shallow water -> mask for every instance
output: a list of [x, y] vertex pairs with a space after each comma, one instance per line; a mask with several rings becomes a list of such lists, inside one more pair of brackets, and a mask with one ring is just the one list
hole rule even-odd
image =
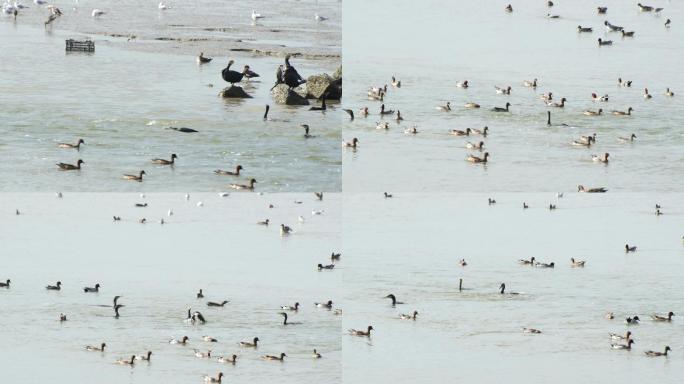
[[[61, 200], [50, 194], [3, 194], [0, 203], [0, 252], [2, 256], [1, 280], [12, 279], [11, 290], [0, 289], [0, 310], [3, 320], [0, 335], [6, 347], [0, 353], [3, 380], [10, 382], [79, 382], [90, 381], [114, 383], [202, 382], [201, 375], [224, 372], [227, 382], [341, 382], [340, 317], [327, 310], [315, 308], [312, 303], [339, 297], [342, 271], [318, 272], [315, 264], [329, 261], [330, 252], [340, 250], [340, 195], [326, 194], [321, 202], [311, 194], [230, 195], [193, 194], [187, 203], [182, 194], [147, 194], [146, 199], [130, 194], [65, 194]], [[194, 357], [191, 349], [212, 350], [214, 356], [238, 354], [236, 367]], [[132, 369], [112, 364], [116, 359], [153, 350], [152, 362], [139, 364]], [[296, 300], [303, 306], [289, 320], [303, 323], [285, 328], [278, 313], [280, 305], [293, 305]], [[206, 325], [190, 325], [184, 322], [188, 306], [202, 312], [207, 319]], [[257, 351], [239, 348], [236, 343], [256, 336], [262, 341]], [[115, 320], [110, 306], [113, 295], [121, 295], [121, 317]], [[261, 361], [259, 355], [287, 353], [285, 363]], [[105, 353], [83, 351], [84, 345], [104, 342], [108, 345]], [[208, 309], [204, 301], [231, 300], [225, 308]], [[168, 339], [190, 336], [189, 346], [168, 345]], [[296, 232], [281, 239], [278, 224], [289, 224]], [[82, 288], [99, 282], [102, 287], [98, 294], [84, 294]], [[62, 291], [45, 291], [44, 285], [62, 281]], [[204, 334], [219, 338], [219, 343], [207, 343], [200, 340]], [[273, 224], [267, 228], [254, 223], [269, 217]], [[310, 358], [313, 347], [324, 356], [320, 360]], [[196, 300], [197, 289], [204, 288], [205, 300]], [[69, 321], [59, 324], [59, 313], [66, 313]], [[134, 203], [146, 201], [147, 208], [134, 208]], [[148, 217], [149, 224], [138, 224], [139, 217]], [[324, 214], [312, 216], [311, 209], [324, 210]], [[122, 222], [112, 222], [113, 214], [122, 216]], [[173, 208], [174, 216], [166, 216], [167, 209]], [[298, 223], [298, 215], [305, 216], [305, 223]], [[161, 216], [168, 222], [164, 225], [157, 224]], [[13, 214], [18, 207], [22, 215]]]
[[[337, 111], [310, 112], [307, 107], [275, 106], [269, 91], [282, 57], [225, 51], [209, 64], [198, 66], [194, 57], [201, 48], [191, 42], [157, 42], [163, 49], [130, 49], [123, 39], [95, 36], [96, 52], [92, 54], [64, 54], [64, 40], [75, 34], [56, 28], [46, 30], [29, 25], [20, 19], [16, 24], [4, 19], [0, 24], [0, 35], [5, 36], [0, 64], [0, 118], [3, 122], [0, 132], [0, 174], [14, 182], [0, 185], [3, 191], [150, 191], [215, 191], [225, 189], [227, 184], [255, 177], [260, 191], [337, 191], [341, 190], [340, 121]], [[235, 59], [237, 68], [247, 64], [262, 77], [242, 85], [253, 98], [241, 100], [224, 100], [216, 95], [226, 84], [220, 73], [230, 58]], [[311, 60], [297, 57], [292, 60], [304, 76], [325, 72], [333, 73], [339, 64], [339, 59]], [[245, 177], [235, 180], [214, 175], [212, 170], [233, 168], [238, 164], [243, 165]], [[81, 157], [86, 163], [82, 172], [59, 172], [54, 164], [58, 162], [75, 163]], [[175, 168], [155, 166], [149, 162], [153, 158], [169, 158], [175, 152], [179, 158]], [[142, 184], [122, 181], [121, 174], [137, 172], [144, 169], [148, 176]], [[79, 152], [57, 148], [57, 142], [75, 142], [82, 137], [86, 143]], [[170, 126], [195, 128], [200, 133], [186, 134], [164, 129]], [[314, 139], [304, 139], [302, 123], [310, 125]], [[271, 104], [270, 121], [262, 120], [265, 104]], [[190, 46], [190, 53], [174, 52], [177, 45]], [[144, 44], [134, 40], [129, 45]]]
[[[681, 191], [684, 187], [682, 179], [671, 176], [684, 172], [681, 95], [684, 90], [684, 76], [680, 70], [684, 28], [664, 28], [665, 19], [679, 20], [684, 12], [681, 3], [657, 1], [650, 5], [666, 8], [660, 16], [639, 12], [635, 2], [607, 1], [608, 15], [597, 15], [595, 1], [556, 2], [550, 10], [541, 2], [514, 4], [513, 14], [504, 13], [505, 3], [444, 2], [432, 1], [421, 3], [382, 1], [369, 3], [352, 0], [344, 2], [344, 12], [356, 15], [344, 20], [345, 105], [357, 112], [357, 120], [344, 123], [344, 139], [360, 138], [358, 151], [343, 151], [345, 191], [569, 191], [579, 184], [604, 186], [621, 191]], [[393, 120], [389, 131], [375, 129], [381, 102], [367, 100], [366, 91], [371, 86], [389, 84], [393, 75], [402, 81], [401, 89], [390, 88], [385, 99], [386, 109], [400, 110], [405, 119], [399, 126]], [[466, 141], [479, 142], [482, 136], [457, 137], [446, 134], [452, 129], [481, 128], [487, 125], [491, 134], [483, 141], [491, 156], [487, 167], [466, 163]], [[625, 110], [630, 106], [635, 109], [633, 117], [602, 116], [589, 118], [581, 113], [587, 109]], [[603, 20], [637, 31], [632, 39], [605, 32]], [[568, 98], [566, 108], [548, 108], [536, 96], [551, 91], [555, 99]], [[597, 144], [590, 149], [573, 147], [570, 143], [580, 136], [597, 133]], [[611, 153], [609, 166], [591, 162], [591, 154]], [[596, 103], [589, 99], [592, 92], [609, 95], [609, 103]], [[512, 105], [510, 114], [489, 112], [493, 106], [504, 106], [508, 100]], [[620, 144], [616, 138], [636, 133], [638, 139], [632, 144]], [[496, 95], [494, 86], [512, 86], [511, 96]], [[570, 127], [546, 126], [546, 110], [551, 110], [554, 124], [567, 123]], [[540, 79], [536, 91], [523, 87], [523, 80]], [[618, 88], [617, 77], [634, 81], [631, 88]], [[371, 115], [366, 119], [358, 118], [358, 109], [368, 105]], [[451, 101], [452, 113], [438, 112], [435, 107]], [[615, 41], [612, 47], [597, 47], [598, 37]], [[593, 34], [577, 34], [577, 25], [593, 27]], [[464, 109], [465, 102], [477, 102], [483, 107], [477, 111]], [[415, 124], [419, 132], [415, 137], [402, 132]], [[466, 91], [454, 85], [466, 79], [472, 85]], [[654, 97], [649, 101], [641, 96], [646, 86]], [[548, 12], [562, 16], [557, 21], [544, 18]], [[676, 97], [664, 97], [665, 87], [671, 88]]]
[[[683, 311], [681, 270], [684, 266], [682, 236], [683, 200], [681, 194], [616, 194], [594, 195], [571, 193], [556, 201], [555, 194], [496, 193], [496, 204], [488, 207], [486, 194], [397, 194], [390, 200], [379, 194], [344, 194], [343, 235], [346, 258], [344, 281], [344, 329], [375, 327], [371, 339], [349, 336], [342, 337], [344, 382], [415, 383], [454, 382], [500, 383], [504, 376], [507, 382], [557, 383], [604, 382], [609, 376], [611, 382], [678, 382], [684, 369], [684, 343], [684, 328], [678, 314]], [[611, 350], [609, 332], [625, 333], [624, 318], [637, 314], [643, 323], [629, 328], [636, 342], [631, 352]], [[519, 265], [516, 260], [533, 257], [542, 262], [556, 262], [552, 270]], [[647, 358], [643, 350], [662, 350], [666, 344], [674, 350], [668, 358]], [[676, 314], [672, 323], [655, 323], [649, 318], [652, 313], [666, 314], [670, 310]], [[420, 312], [416, 321], [398, 320], [398, 314], [416, 311]], [[502, 297], [497, 288], [505, 281], [507, 292], [523, 292], [516, 297]], [[391, 308], [391, 301], [383, 297], [391, 293], [406, 304]], [[585, 268], [571, 268], [570, 257], [588, 262]], [[664, 214], [656, 218], [652, 209], [654, 202], [661, 202]], [[522, 333], [521, 327], [539, 328], [544, 333], [536, 335]], [[624, 254], [625, 242], [638, 247], [636, 253]], [[615, 320], [604, 319], [605, 312], [615, 312]], [[558, 204], [556, 211], [548, 211], [548, 203]], [[464, 257], [469, 265], [462, 267], [457, 263]], [[463, 292], [458, 291], [459, 279], [463, 279]], [[523, 211], [524, 201], [531, 207]]]

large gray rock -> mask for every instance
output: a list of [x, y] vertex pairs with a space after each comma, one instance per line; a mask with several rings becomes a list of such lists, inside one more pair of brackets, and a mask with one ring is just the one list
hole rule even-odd
[[342, 94], [341, 79], [336, 79], [327, 74], [321, 74], [319, 75], [313, 75], [308, 78], [306, 82], [307, 97], [319, 99], [325, 94], [327, 99], [332, 100], [337, 100], [341, 99]]
[[292, 105], [309, 105], [309, 101], [303, 96], [294, 90], [290, 90], [286, 84], [280, 84], [272, 89], [271, 93], [273, 97], [275, 102], [279, 104]]
[[233, 85], [230, 86], [225, 88], [221, 91], [219, 92], [219, 96], [225, 98], [251, 98], [253, 97], [246, 93], [242, 87], [241, 87]]

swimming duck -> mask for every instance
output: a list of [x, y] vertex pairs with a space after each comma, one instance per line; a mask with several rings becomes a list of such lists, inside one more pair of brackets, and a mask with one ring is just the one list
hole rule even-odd
[[57, 281], [56, 284], [57, 285], [47, 285], [46, 288], [48, 290], [61, 290], [61, 281]]
[[240, 175], [240, 171], [244, 169], [243, 168], [240, 164], [235, 167], [235, 171], [230, 171], [219, 169], [215, 170], [214, 173], [216, 174], [223, 175], [238, 176]]
[[509, 108], [511, 105], [511, 104], [507, 102], [505, 106], [506, 107], [493, 107], [491, 110], [491, 111], [496, 112], [509, 112]]
[[467, 263], [465, 259], [461, 259], [459, 262], [459, 265], [463, 267], [467, 266]]
[[586, 263], [586, 261], [578, 260], [573, 259], [575, 258], [571, 258], [571, 266], [574, 267], [584, 267]]
[[539, 95], [539, 99], [545, 102], [546, 103], [551, 102], [549, 101], [553, 100], [553, 94], [552, 92], [549, 92]]
[[590, 188], [586, 188], [582, 185], [578, 185], [578, 192], [591, 193], [604, 193], [608, 191], [606, 188], [602, 187]]
[[468, 80], [466, 80], [456, 83], [456, 87], [463, 88], [468, 88], [469, 86]]
[[232, 85], [235, 83], [242, 81], [243, 77], [248, 79], [254, 77], [259, 77], [259, 75], [250, 69], [249, 65], [245, 65], [242, 71], [240, 72], [229, 69], [234, 64], [234, 60], [229, 60], [227, 67], [222, 70], [222, 77], [224, 80]]
[[257, 348], [258, 346], [258, 342], [260, 341], [258, 337], [254, 337], [252, 342], [243, 341], [239, 342], [239, 345], [243, 347], [253, 348]]
[[537, 329], [531, 328], [527, 328], [523, 327], [522, 330], [524, 333], [541, 334], [542, 332], [542, 331]]
[[59, 318], [60, 322], [60, 323], [66, 321], [67, 321], [67, 316], [65, 314], [61, 313], [60, 314]]
[[288, 356], [284, 353], [280, 353], [280, 355], [279, 356], [273, 355], [263, 355], [261, 358], [265, 360], [276, 361], [284, 361], [284, 357], [286, 357]]
[[395, 119], [398, 123], [404, 120], [404, 119], [401, 115], [400, 111], [398, 109], [397, 111], [397, 115]]
[[391, 299], [392, 303], [392, 306], [394, 306], [398, 304], [404, 304], [404, 302], [400, 302], [396, 300], [396, 298], [394, 294], [389, 294], [383, 298], [387, 298]]
[[57, 163], [56, 165], [62, 170], [80, 170], [81, 168], [81, 164], [85, 164], [85, 163], [82, 159], [78, 159], [77, 163], [76, 165], [65, 163]]
[[203, 64], [211, 62], [213, 59], [214, 58], [206, 57], [202, 54], [204, 53], [202, 51], [197, 58], [197, 62], [200, 64]]
[[646, 99], [651, 99], [652, 97], [651, 93], [650, 95], [647, 88], [645, 88], [644, 91], [643, 97]]
[[258, 182], [253, 178], [249, 180], [249, 184], [246, 185], [242, 184], [230, 184], [230, 187], [234, 189], [241, 190], [254, 190], [254, 184]]
[[629, 81], [627, 80], [624, 81], [620, 78], [618, 78], [618, 83], [620, 86], [627, 87], [631, 87], [632, 83], [632, 82], [630, 79]]
[[505, 9], [505, 11], [510, 13], [513, 12], [513, 9], [511, 4], [508, 4]]
[[192, 318], [192, 323], [194, 323], [198, 320], [201, 324], [205, 324], [206, 322], [205, 318], [204, 317], [199, 311], [195, 311], [192, 315], [191, 320]]
[[187, 336], [183, 336], [182, 339], [179, 340], [175, 339], [171, 339], [169, 342], [169, 344], [178, 344], [185, 345], [189, 341], [189, 337]]
[[141, 170], [138, 175], [125, 174], [123, 175], [123, 179], [141, 182], [143, 181], [143, 175], [146, 174], [144, 170]]
[[416, 311], [414, 310], [412, 314], [401, 314], [399, 315], [399, 319], [406, 320], [415, 320], [417, 319], [418, 311]]
[[555, 263], [553, 262], [549, 263], [545, 263], [537, 262], [534, 265], [535, 267], [540, 268], [553, 268], [555, 267]]
[[206, 342], [210, 342], [215, 343], [219, 340], [213, 337], [209, 336], [204, 335], [206, 336], [202, 336], [202, 340]]
[[230, 302], [227, 300], [223, 300], [223, 301], [219, 303], [217, 302], [213, 302], [211, 301], [207, 302], [207, 306], [212, 307], [224, 307], [225, 305], [226, 304]]
[[605, 102], [609, 101], [609, 97], [608, 94], [604, 94], [603, 96], [599, 96], [595, 93], [593, 93], [591, 94], [592, 98], [592, 101], [596, 102], [600, 101], [601, 102]]
[[537, 86], [537, 78], [536, 78], [532, 81], [525, 80], [523, 83], [524, 86], [527, 87], [536, 88]]
[[630, 340], [627, 340], [627, 344], [611, 344], [611, 348], [613, 349], [622, 350], [631, 350], [631, 346], [636, 342], [632, 339], [628, 339]]
[[257, 224], [259, 225], [263, 225], [268, 226], [270, 221], [269, 219], [266, 219], [262, 221], [258, 221]]
[[516, 292], [505, 292], [506, 285], [504, 284], [506, 283], [501, 283], [500, 288], [499, 286], [500, 292], [500, 294], [517, 295], [521, 294], [520, 293]]
[[673, 97], [674, 95], [674, 94], [671, 90], [670, 92], [670, 88], [667, 88], [665, 94], [665, 95], [669, 97]]
[[392, 198], [393, 196], [393, 195], [386, 192], [383, 193], [385, 198], [387, 199], [388, 198]]
[[0, 288], [4, 288], [9, 289], [10, 287], [11, 280], [9, 279], [7, 279], [6, 282], [0, 282]]
[[651, 357], [666, 356], [668, 355], [668, 351], [671, 351], [671, 348], [669, 346], [665, 346], [664, 352], [660, 352], [649, 350], [644, 352], [647, 356]]
[[285, 310], [294, 311], [298, 311], [299, 305], [301, 305], [297, 302], [295, 302], [294, 306], [281, 306], [281, 309]]
[[318, 353], [316, 349], [313, 349], [313, 352], [312, 357], [315, 359], [319, 359], [323, 356], [319, 353]]
[[147, 353], [143, 355], [136, 355], [135, 358], [136, 360], [147, 361], [151, 361], [151, 359], [152, 351], [147, 351]]
[[605, 25], [608, 31], [617, 32], [617, 31], [621, 31], [625, 28], [619, 26], [613, 25], [609, 22], [606, 20], [605, 22], [604, 20], [604, 25]]
[[460, 130], [454, 129], [449, 132], [449, 134], [459, 136], [469, 136], [472, 131], [472, 129], [470, 128], [466, 128], [466, 130]]
[[584, 111], [583, 114], [589, 116], [598, 116], [602, 114], [603, 111], [600, 107], [597, 111], [589, 110]]
[[467, 109], [477, 109], [481, 107], [479, 104], [473, 102], [469, 102], [463, 105]]
[[199, 349], [193, 349], [195, 357], [202, 358], [211, 358], [211, 350], [209, 350], [205, 353], [198, 350]]
[[485, 152], [483, 157], [482, 158], [471, 154], [466, 158], [466, 161], [473, 163], [487, 163], [488, 161], [489, 153], [487, 152]]
[[645, 5], [642, 5], [641, 3], [637, 3], [638, 6], [642, 12], [652, 12], [654, 9], [654, 7]]
[[331, 309], [333, 304], [333, 301], [331, 300], [326, 301], [328, 302], [322, 303], [314, 303], [315, 306], [319, 308], [324, 308]]
[[401, 86], [401, 81], [396, 79], [393, 75], [392, 78], [391, 85], [396, 88], [400, 88]]
[[61, 148], [68, 148], [80, 150], [80, 145], [85, 143], [83, 139], [79, 139], [77, 143], [76, 144], [64, 143], [58, 143], [58, 147]]
[[614, 314], [613, 312], [609, 312], [604, 316], [606, 319], [610, 319], [610, 320], [614, 319]]
[[592, 155], [592, 161], [597, 162], [606, 163], [606, 165], [609, 161], [609, 153], [605, 152], [602, 156], [596, 155]]
[[152, 159], [151, 161], [156, 164], [167, 165], [174, 165], [176, 159], [178, 158], [176, 154], [171, 154], [171, 159], [169, 160], [158, 158]]
[[668, 18], [665, 23], [664, 26], [667, 28], [669, 28], [671, 24], [671, 20]]
[[115, 362], [116, 364], [133, 366], [135, 363], [135, 355], [130, 356], [130, 360], [126, 359], [120, 359]]
[[476, 135], [481, 135], [486, 137], [488, 135], [488, 131], [489, 129], [486, 125], [482, 130], [478, 129], [471, 129], [471, 134]]
[[495, 90], [497, 94], [511, 95], [511, 86], [509, 86], [506, 88], [495, 86]]
[[217, 358], [217, 362], [221, 363], [225, 363], [236, 364], [237, 355], [233, 354], [230, 359], [222, 356]]
[[98, 283], [93, 287], [84, 287], [84, 291], [85, 293], [92, 292], [99, 292], [100, 284]]
[[330, 270], [334, 269], [335, 265], [334, 264], [324, 265], [320, 263], [319, 262], [318, 266], [317, 266], [319, 271], [324, 269], [329, 270]]
[[341, 253], [338, 253], [332, 252], [330, 257], [332, 262], [339, 261], [341, 257]]
[[404, 132], [406, 134], [414, 134], [414, 135], [418, 133], [417, 126], [414, 125], [413, 127], [405, 129]]
[[633, 316], [635, 317], [630, 317], [626, 318], [625, 323], [628, 325], [638, 325], [638, 324], [640, 320], [638, 316]]
[[390, 122], [377, 122], [376, 125], [376, 129], [380, 130], [385, 129], [383, 130], [388, 130], [390, 126], [389, 123]]
[[353, 329], [349, 329], [348, 331], [350, 335], [355, 336], [366, 337], [370, 337], [371, 335], [371, 331], [375, 329], [373, 327], [369, 325], [366, 331]]
[[582, 27], [580, 24], [577, 29], [578, 29], [578, 32], [583, 33], [589, 33], [593, 32], [593, 28], [589, 27]]
[[106, 345], [104, 342], [99, 345], [101, 346], [95, 346], [89, 345], [85, 346], [85, 350], [90, 351], [95, 351], [104, 352]]
[[635, 139], [637, 138], [635, 134], [632, 133], [629, 138], [622, 137], [618, 137], [618, 140], [622, 142], [631, 142]]
[[625, 252], [627, 253], [631, 252], [635, 252], [637, 248], [636, 246], [631, 246], [631, 247], [627, 244], [625, 244]]
[[629, 340], [631, 337], [631, 331], [627, 331], [625, 335], [616, 334], [614, 333], [610, 333], [610, 335], [611, 339], [616, 340]]
[[222, 372], [219, 372], [217, 376], [218, 377], [207, 376], [209, 375], [204, 375], [204, 379], [205, 383], [221, 383], [222, 381], [222, 377], [224, 376]]
[[635, 33], [634, 31], [629, 31], [629, 32], [622, 30], [621, 32], [623, 37], [633, 37]]
[[561, 17], [558, 15], [553, 15], [549, 13], [547, 13], [546, 17], [549, 19], [558, 19]]
[[663, 316], [655, 314], [654, 314], [651, 316], [654, 321], [656, 321], [665, 322], [663, 321], [671, 322], [672, 318], [673, 315], [674, 317], [674, 313], [670, 311], [667, 315], [668, 316]]
[[496, 204], [496, 200], [492, 199], [493, 198], [488, 198], [488, 205], [490, 205], [490, 206], [494, 204]]
[[290, 227], [283, 224], [281, 224], [280, 229], [280, 235], [282, 236], [287, 235], [293, 232], [291, 228]]
[[613, 41], [611, 40], [603, 40], [600, 38], [598, 38], [598, 45], [601, 46], [608, 46], [613, 44]]
[[567, 100], [567, 99], [563, 97], [560, 103], [555, 102], [551, 102], [547, 103], [547, 106], [560, 108], [564, 108], [565, 104], [565, 103]]
[[165, 129], [169, 129], [185, 133], [193, 133], [200, 132], [196, 130], [191, 128], [185, 127], [168, 127]]
[[480, 151], [484, 149], [484, 143], [485, 142], [481, 141], [480, 142], [476, 144], [469, 142], [466, 143], [466, 148], [469, 149], [473, 149], [480, 150]]
[[343, 142], [343, 146], [346, 147], [348, 147], [356, 149], [358, 145], [359, 140], [357, 139], [359, 138], [353, 138], [351, 142]]
[[450, 102], [446, 102], [446, 104], [442, 106], [437, 106], [436, 108], [437, 110], [446, 112], [451, 111]]
[[527, 209], [530, 207], [525, 203], [527, 202], [523, 202], [523, 209]]
[[605, 7], [597, 7], [597, 10], [599, 14], [605, 14], [607, 13], [607, 9], [609, 8]]
[[199, 291], [196, 296], [198, 298], [196, 299], [204, 298], [203, 291], [202, 289], [199, 289]]

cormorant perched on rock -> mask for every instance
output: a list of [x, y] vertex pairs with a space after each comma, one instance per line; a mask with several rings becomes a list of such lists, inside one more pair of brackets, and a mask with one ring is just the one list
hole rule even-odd
[[249, 78], [254, 77], [258, 77], [259, 75], [251, 71], [248, 65], [245, 66], [242, 72], [238, 72], [230, 69], [231, 66], [234, 62], [234, 60], [230, 60], [226, 68], [222, 72], [222, 76], [225, 81], [231, 83], [231, 85], [235, 83], [239, 82], [245, 77]]
[[296, 69], [289, 63], [290, 55], [285, 56], [285, 67], [284, 71], [282, 75], [282, 82], [286, 84], [291, 88], [296, 87], [306, 82], [299, 74]]
[[276, 71], [276, 81], [274, 85], [271, 89], [272, 90], [278, 85], [283, 83], [283, 65], [279, 65]]

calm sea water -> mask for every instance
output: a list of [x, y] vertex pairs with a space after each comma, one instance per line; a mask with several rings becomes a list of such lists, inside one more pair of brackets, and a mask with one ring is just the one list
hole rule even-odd
[[[263, 24], [286, 25], [291, 33], [283, 37], [283, 46], [267, 47], [256, 41], [248, 47], [276, 52], [273, 56], [228, 51], [243, 46], [225, 39], [241, 36], [227, 32], [224, 40], [206, 36], [216, 32], [163, 27], [175, 22], [164, 17], [182, 18], [192, 25], [215, 26], [215, 20], [202, 16], [206, 9], [219, 13], [216, 7], [228, 7], [224, 2], [192, 2], [203, 12], [183, 14], [180, 9], [171, 10], [158, 20], [156, 5], [151, 9], [134, 7], [125, 4], [99, 2], [90, 5], [115, 7], [100, 20], [74, 13], [67, 5], [58, 23], [47, 29], [35, 25], [47, 11], [32, 8], [21, 13], [16, 23], [5, 17], [0, 18], [0, 33], [3, 46], [0, 63], [0, 118], [4, 122], [0, 130], [0, 174], [14, 182], [1, 184], [4, 191], [48, 191], [61, 190], [84, 191], [217, 191], [236, 181], [214, 175], [213, 170], [243, 166], [245, 177], [238, 181], [255, 177], [260, 191], [337, 191], [341, 190], [340, 115], [334, 109], [324, 113], [308, 111], [308, 107], [275, 106], [269, 91], [287, 44], [297, 42], [308, 47], [295, 49], [308, 55], [292, 59], [301, 74], [333, 73], [339, 64], [339, 36], [317, 35], [316, 29], [339, 30], [339, 2], [325, 3], [331, 19], [317, 24], [313, 19], [314, 7], [306, 22], [312, 30], [304, 30], [304, 15], [289, 13], [264, 19]], [[240, 67], [247, 64], [262, 77], [243, 85], [253, 99], [225, 101], [216, 95], [226, 84], [220, 73], [230, 58]], [[64, 54], [64, 39], [83, 36], [78, 32], [91, 32], [91, 23], [110, 33], [133, 33], [140, 37], [127, 43], [125, 39], [91, 34], [96, 42], [96, 54]], [[86, 163], [82, 172], [57, 172], [56, 162], [75, 163], [81, 157]], [[147, 177], [143, 184], [122, 181], [120, 175], [145, 169]], [[175, 167], [159, 167], [150, 163], [151, 158], [169, 158], [175, 152], [179, 158]], [[82, 137], [86, 143], [79, 152], [57, 148], [58, 142], [75, 142]], [[240, 28], [250, 28], [251, 17], [224, 19], [224, 23]], [[194, 57], [202, 50], [215, 59], [212, 63], [198, 67]], [[170, 126], [195, 128], [200, 133], [186, 134], [164, 129]], [[308, 124], [315, 139], [305, 139], [300, 124]], [[338, 47], [337, 52], [327, 45], [320, 50], [311, 48], [324, 40]], [[161, 27], [164, 35], [183, 41], [156, 41]], [[263, 122], [265, 104], [271, 104], [270, 121]], [[261, 8], [274, 3], [257, 2], [249, 6]], [[259, 32], [244, 30], [245, 34], [260, 38]], [[151, 25], [143, 26], [143, 19], [151, 21]], [[269, 8], [261, 12], [269, 16]], [[82, 19], [85, 25], [76, 25]]]
[[[500, 383], [504, 377], [510, 383], [640, 382], [678, 383], [684, 369], [684, 326], [676, 315], [671, 323], [653, 323], [650, 314], [683, 313], [681, 272], [684, 267], [682, 194], [618, 194], [592, 195], [572, 193], [557, 201], [554, 194], [497, 193], [491, 196], [498, 202], [490, 207], [484, 194], [397, 194], [390, 200], [379, 194], [344, 194], [344, 254], [353, 255], [346, 260], [344, 279], [344, 329], [374, 327], [372, 338], [344, 336], [344, 382], [411, 383], [457, 382]], [[631, 352], [611, 350], [609, 332], [623, 333], [630, 329], [636, 342]], [[542, 269], [519, 265], [516, 260], [533, 257], [542, 262], [555, 262], [555, 269]], [[667, 344], [674, 350], [668, 358], [647, 358], [644, 350], [662, 351]], [[643, 324], [627, 328], [624, 318], [638, 314]], [[497, 290], [503, 281], [508, 292], [523, 292], [516, 297], [503, 297]], [[420, 312], [416, 321], [397, 319], [400, 313]], [[571, 268], [570, 258], [586, 260], [586, 268]], [[382, 298], [391, 293], [406, 304], [391, 307], [391, 300]], [[538, 328], [543, 334], [523, 334], [521, 327]], [[637, 252], [626, 255], [623, 244], [637, 245]], [[653, 207], [659, 201], [665, 214], [655, 217]], [[608, 311], [616, 313], [614, 321], [603, 318]], [[557, 211], [548, 211], [548, 203], [557, 204]], [[459, 279], [463, 279], [464, 291], [458, 292]], [[468, 264], [463, 268], [458, 263], [463, 257]], [[523, 201], [531, 207], [523, 211]]]
[[[65, 194], [61, 200], [50, 194], [3, 194], [0, 203], [0, 226], [1, 280], [12, 279], [11, 290], [0, 289], [0, 313], [3, 319], [0, 335], [5, 346], [0, 353], [4, 382], [84, 382], [119, 383], [202, 382], [202, 375], [224, 372], [226, 382], [341, 382], [340, 317], [325, 309], [314, 308], [313, 303], [341, 297], [341, 271], [317, 272], [316, 264], [329, 262], [329, 253], [340, 250], [340, 195], [326, 194], [321, 202], [311, 194], [235, 194], [225, 198], [212, 194], [192, 194], [187, 203], [182, 194], [148, 194], [145, 199], [130, 194]], [[141, 363], [131, 369], [113, 364], [116, 359], [152, 350], [152, 363]], [[237, 366], [194, 357], [192, 349], [211, 350], [215, 356], [238, 354]], [[289, 318], [302, 324], [282, 327], [279, 307], [299, 301], [302, 307]], [[188, 306], [202, 312], [208, 321], [204, 326], [184, 323]], [[236, 343], [258, 336], [261, 341], [258, 350], [242, 349]], [[109, 346], [104, 354], [84, 351], [84, 345], [104, 342]], [[121, 295], [121, 317], [115, 320], [110, 304], [114, 295]], [[284, 363], [259, 360], [259, 355], [287, 353]], [[186, 347], [167, 344], [169, 339], [190, 336], [190, 343]], [[296, 232], [281, 239], [279, 223], [289, 224]], [[81, 289], [99, 282], [102, 287], [98, 294], [85, 294]], [[60, 279], [63, 284], [61, 292], [48, 291], [43, 287]], [[230, 300], [224, 308], [209, 309], [204, 302]], [[201, 341], [204, 334], [218, 338], [218, 344]], [[273, 224], [265, 228], [255, 223], [269, 217]], [[204, 288], [205, 300], [195, 299], [198, 288]], [[324, 356], [320, 359], [311, 358], [314, 347]], [[65, 324], [58, 321], [60, 312], [69, 316]], [[134, 208], [137, 202], [148, 202], [147, 208]], [[112, 222], [112, 214], [122, 216], [121, 222]], [[149, 224], [138, 224], [140, 217], [148, 217]], [[324, 214], [312, 216], [311, 210], [324, 210]], [[167, 209], [173, 208], [174, 216], [166, 216]], [[165, 226], [157, 223], [164, 216]]]
[[[681, 71], [683, 28], [676, 27], [684, 12], [680, 2], [655, 1], [651, 5], [666, 8], [660, 15], [640, 12], [635, 2], [613, 1], [558, 1], [549, 9], [544, 1], [517, 3], [512, 14], [504, 12], [505, 2], [426, 1], [417, 6], [414, 2], [377, 1], [370, 3], [354, 0], [344, 1], [344, 13], [356, 16], [344, 19], [345, 104], [356, 111], [368, 105], [371, 115], [343, 124], [344, 139], [360, 138], [358, 151], [343, 151], [345, 190], [362, 192], [391, 190], [412, 191], [561, 191], [575, 188], [577, 184], [596, 184], [624, 191], [682, 191], [682, 179], [671, 176], [684, 172], [682, 97], [684, 78]], [[399, 126], [391, 119], [389, 131], [375, 129], [381, 102], [367, 100], [366, 91], [371, 86], [389, 85], [393, 75], [403, 82], [399, 90], [390, 87], [384, 102], [387, 108], [401, 111], [405, 119]], [[466, 163], [465, 143], [482, 140], [480, 136], [457, 137], [446, 134], [452, 129], [481, 128], [487, 125], [491, 131], [484, 144], [491, 155], [488, 167]], [[593, 118], [582, 114], [586, 109], [625, 110], [630, 106], [634, 108], [634, 117], [602, 116]], [[558, 101], [565, 96], [568, 101], [565, 108], [547, 108], [537, 96], [550, 91]], [[573, 147], [569, 144], [580, 136], [597, 133], [597, 144], [590, 149]], [[605, 31], [604, 19], [636, 33], [633, 39]], [[608, 166], [592, 163], [591, 155], [610, 152], [612, 162]], [[568, 123], [570, 127], [546, 126], [546, 110], [552, 110], [554, 123]], [[590, 93], [609, 94], [609, 103], [594, 103]], [[502, 106], [511, 102], [511, 114], [489, 112], [493, 106]], [[616, 138], [636, 133], [638, 139], [632, 144], [620, 144]], [[494, 87], [512, 86], [511, 96], [496, 95]], [[434, 108], [450, 101], [454, 111], [445, 114]], [[523, 86], [523, 80], [539, 79], [537, 91]], [[617, 87], [618, 77], [634, 81], [631, 88]], [[597, 38], [614, 40], [612, 47], [597, 47]], [[464, 109], [465, 102], [477, 102], [483, 107], [477, 111]], [[594, 28], [594, 33], [577, 34], [577, 25]], [[418, 135], [404, 135], [404, 130], [416, 124]], [[467, 79], [471, 85], [467, 90], [456, 87], [456, 83]], [[608, 15], [597, 15], [596, 6], [608, 6]], [[654, 97], [647, 101], [641, 96], [646, 87]], [[667, 86], [676, 94], [673, 98], [663, 96]], [[673, 19], [673, 28], [664, 28], [666, 18]], [[561, 15], [560, 19], [548, 20], [547, 13]]]

